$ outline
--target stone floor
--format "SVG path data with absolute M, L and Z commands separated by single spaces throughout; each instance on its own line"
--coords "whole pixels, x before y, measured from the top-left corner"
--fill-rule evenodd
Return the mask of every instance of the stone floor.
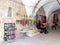
M 60 45 L 60 29 L 56 29 L 58 30 L 49 30 L 49 33 L 47 34 L 40 34 L 36 36 L 32 37 L 24 37 L 20 39 L 17 39 L 15 42 L 11 43 L 6 43 L 0 44 L 1 45 Z

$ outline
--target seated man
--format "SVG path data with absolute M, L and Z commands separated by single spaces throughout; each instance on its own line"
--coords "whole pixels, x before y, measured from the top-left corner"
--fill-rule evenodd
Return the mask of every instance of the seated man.
M 52 27 L 52 29 L 55 29 L 56 31 L 58 24 L 53 24 Z

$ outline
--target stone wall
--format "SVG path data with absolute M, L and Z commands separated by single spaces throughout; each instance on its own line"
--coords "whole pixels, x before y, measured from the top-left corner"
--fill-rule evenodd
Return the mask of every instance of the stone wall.
M 20 20 L 22 18 L 19 16 L 24 15 L 26 15 L 25 7 L 19 4 L 12 1 L 6 0 L 0 0 L 0 43 L 4 41 L 3 39 L 4 35 L 4 23 L 16 23 L 16 20 Z M 18 29 L 22 27 L 23 26 L 16 24 L 17 31 L 16 29 L 15 33 L 16 31 L 16 38 L 19 38 L 20 36 L 20 31 L 19 33 L 20 30 Z M 10 17 L 8 17 L 8 7 L 11 7 L 12 9 L 12 16 Z M 23 2 L 21 0 L 19 1 Z M 18 1 L 19 0 L 17 0 L 17 1 Z
M 45 12 L 43 7 L 41 7 L 37 12 L 38 15 L 45 15 Z

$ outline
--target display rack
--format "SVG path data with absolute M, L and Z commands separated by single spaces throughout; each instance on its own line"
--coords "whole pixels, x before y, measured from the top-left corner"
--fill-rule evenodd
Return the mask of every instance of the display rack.
M 4 23 L 4 39 L 5 41 L 14 40 L 15 38 L 15 23 Z

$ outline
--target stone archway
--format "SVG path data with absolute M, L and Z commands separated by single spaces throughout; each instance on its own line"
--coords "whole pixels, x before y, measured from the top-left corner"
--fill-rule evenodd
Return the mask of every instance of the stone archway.
M 58 15 L 58 26 L 60 26 L 60 9 L 56 10 L 53 12 L 48 16 L 48 21 L 47 19 L 50 29 L 53 23 L 53 15 L 56 14 Z
M 45 15 L 45 12 L 43 6 L 37 11 L 37 13 L 35 14 L 40 15 Z

